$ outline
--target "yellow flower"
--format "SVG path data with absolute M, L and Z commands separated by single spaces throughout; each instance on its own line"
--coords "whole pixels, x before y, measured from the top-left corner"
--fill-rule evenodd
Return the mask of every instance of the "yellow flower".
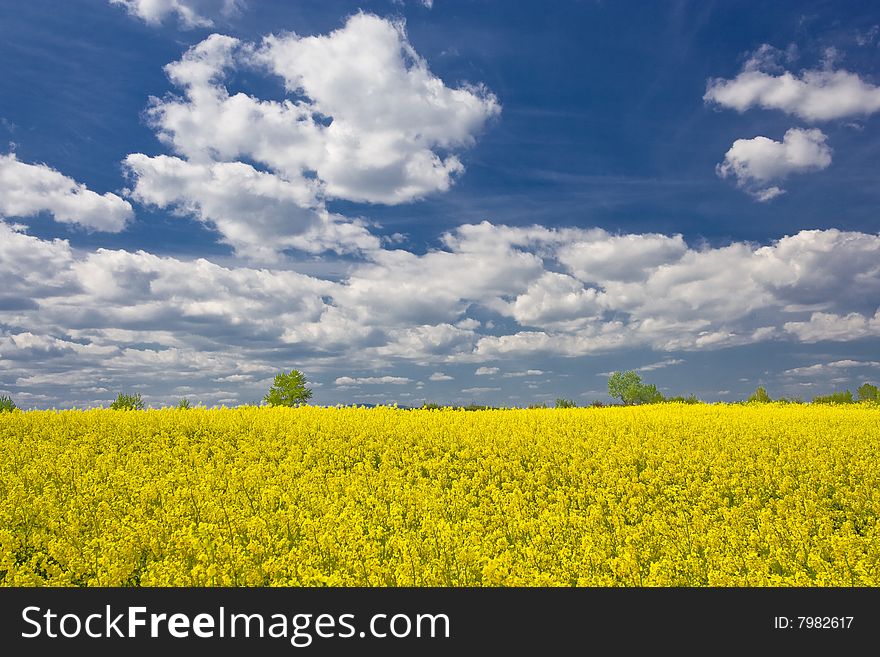
M 478 411 L 298 407 L 163 410 L 116 413 L 109 411 L 38 411 L 0 415 L 0 584 L 12 586 L 289 586 L 509 586 L 877 586 L 880 582 L 880 464 L 880 410 L 877 406 L 739 405 L 665 405 L 626 408 Z

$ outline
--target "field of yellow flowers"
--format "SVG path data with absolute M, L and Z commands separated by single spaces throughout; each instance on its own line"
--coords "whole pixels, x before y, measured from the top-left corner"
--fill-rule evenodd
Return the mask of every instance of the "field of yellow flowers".
M 470 411 L 299 407 L 124 411 L 32 411 L 0 414 L 0 584 L 75 586 L 293 585 L 444 586 L 501 585 L 880 586 L 880 407 L 865 405 L 662 405 L 634 407 Z

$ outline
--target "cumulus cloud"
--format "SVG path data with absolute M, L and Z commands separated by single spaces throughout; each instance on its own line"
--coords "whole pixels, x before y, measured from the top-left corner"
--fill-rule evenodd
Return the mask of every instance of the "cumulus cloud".
M 332 250 L 341 253 L 379 249 L 380 243 L 361 220 L 351 220 L 329 213 L 316 199 L 315 186 L 305 179 L 289 181 L 240 162 L 218 162 L 194 163 L 176 157 L 133 154 L 125 158 L 125 165 L 137 182 L 130 194 L 132 199 L 143 204 L 172 209 L 180 214 L 191 215 L 219 232 L 222 240 L 234 248 L 237 254 L 259 260 L 272 261 L 285 247 L 316 253 Z
M 340 244 L 336 251 L 376 248 L 362 224 L 325 211 L 328 198 L 397 205 L 448 189 L 464 167 L 457 153 L 472 145 L 487 121 L 501 110 L 496 97 L 478 84 L 451 88 L 436 76 L 409 43 L 403 24 L 362 13 L 350 17 L 343 27 L 326 35 L 306 36 L 288 33 L 267 36 L 258 45 L 215 33 L 186 52 L 181 59 L 166 66 L 169 79 L 183 94 L 153 99 L 147 114 L 149 123 L 177 157 L 131 154 L 125 161 L 133 182 L 132 197 L 143 203 L 176 208 L 214 226 L 237 251 L 252 254 L 267 235 L 276 248 Z M 282 101 L 262 99 L 226 88 L 227 73 L 238 68 L 267 75 L 283 84 L 288 96 Z
M 880 87 L 862 79 L 858 74 L 841 69 L 833 70 L 833 60 L 826 59 L 825 68 L 806 70 L 796 74 L 786 70 L 779 70 L 778 57 L 773 56 L 774 49 L 765 45 L 748 59 L 742 71 L 733 79 L 716 78 L 708 80 L 704 101 L 742 112 L 755 107 L 778 110 L 811 122 L 832 120 L 853 117 L 868 116 L 880 110 Z
M 758 201 L 767 201 L 784 193 L 784 189 L 769 183 L 782 180 L 792 174 L 818 171 L 828 167 L 832 162 L 831 149 L 826 143 L 827 136 L 818 129 L 805 129 L 793 128 L 786 131 L 782 143 L 760 135 L 751 139 L 737 139 L 725 155 L 724 161 L 717 166 L 716 171 L 720 178 L 735 178 L 737 185 L 749 193 Z
M 429 380 L 437 382 L 442 381 L 449 381 L 455 378 L 442 372 L 434 372 L 429 376 Z
M 602 310 L 599 300 L 600 293 L 596 288 L 584 286 L 582 282 L 570 275 L 553 272 L 544 272 L 541 277 L 529 285 L 528 289 L 508 304 L 505 312 L 513 317 L 520 325 L 527 326 L 546 325 L 563 325 L 568 321 L 598 316 Z
M 212 27 L 215 22 L 211 19 L 220 16 L 228 17 L 234 14 L 244 6 L 244 0 L 110 0 L 110 4 L 124 7 L 129 14 L 139 18 L 151 25 L 157 26 L 169 17 L 176 17 L 182 27 L 186 29 Z
M 874 311 L 870 300 L 878 298 L 878 271 L 874 260 L 880 241 L 876 235 L 830 231 L 805 231 L 760 248 L 742 243 L 711 249 L 691 249 L 649 269 L 637 280 L 620 280 L 586 269 L 578 276 L 584 287 L 596 289 L 596 302 L 601 310 L 559 325 L 552 316 L 548 325 L 480 338 L 473 353 L 484 359 L 527 353 L 576 355 L 648 343 L 661 350 L 716 348 L 779 337 L 786 313 L 805 315 L 801 308 L 855 306 Z M 516 240 L 530 232 L 539 243 L 532 248 L 548 248 L 550 240 L 568 246 L 583 240 L 597 240 L 594 230 L 580 236 L 562 231 L 543 232 L 524 228 Z M 515 304 L 483 301 L 500 312 L 512 316 Z M 500 229 L 493 247 L 500 248 L 507 228 Z M 620 260 L 629 260 L 625 249 L 620 249 Z M 849 287 L 845 280 L 861 282 Z M 528 285 L 520 295 L 529 295 Z M 469 230 L 472 236 L 480 231 Z
M 12 226 L 0 220 L 0 278 L 3 282 L 3 291 L 6 311 L 36 308 L 36 299 L 64 295 L 77 288 L 71 270 L 75 255 L 66 240 L 44 240 L 25 234 L 23 226 Z
M 669 236 L 659 234 L 611 235 L 604 231 L 599 230 L 579 234 L 578 239 L 562 245 L 555 251 L 558 258 L 579 280 L 602 279 L 612 279 L 624 282 L 641 280 L 652 269 L 681 257 L 689 249 L 680 235 Z M 621 253 L 628 253 L 628 258 L 620 258 Z
M 437 149 L 449 150 L 471 145 L 475 135 L 500 108 L 496 98 L 480 86 L 448 87 L 429 71 L 427 64 L 409 43 L 402 24 L 365 14 L 356 14 L 342 28 L 326 36 L 302 37 L 295 34 L 269 35 L 253 57 L 283 79 L 289 92 L 300 92 L 310 99 L 309 111 L 333 119 L 321 132 L 324 152 L 315 158 L 314 167 L 331 197 L 371 202 L 398 203 L 447 189 L 462 166 L 456 155 L 440 156 Z
M 99 194 L 44 164 L 29 164 L 19 161 L 14 153 L 0 155 L 0 216 L 26 218 L 46 211 L 58 222 L 73 224 L 92 230 L 111 232 L 120 232 L 133 215 L 132 207 L 127 201 L 112 193 Z
M 880 336 L 880 309 L 873 316 L 856 312 L 841 314 L 819 312 L 813 313 L 807 321 L 793 321 L 784 323 L 784 330 L 803 342 L 808 343 L 823 341 L 849 341 L 867 337 L 873 337 Z
M 462 226 L 442 236 L 441 247 L 419 255 L 400 249 L 377 251 L 372 261 L 351 263 L 345 274 L 323 277 L 277 268 L 228 265 L 119 250 L 74 251 L 65 240 L 44 241 L 0 221 L 0 275 L 5 285 L 0 300 L 0 387 L 23 394 L 90 402 L 102 399 L 93 389 L 117 390 L 136 372 L 138 385 L 154 396 L 176 394 L 173 385 L 188 387 L 188 393 L 237 394 L 258 401 L 280 366 L 296 367 L 340 386 L 418 383 L 392 369 L 407 364 L 432 367 L 434 381 L 455 363 L 474 363 L 475 376 L 501 375 L 500 363 L 520 362 L 526 356 L 574 357 L 645 347 L 670 356 L 644 367 L 645 372 L 680 361 L 675 352 L 709 350 L 770 340 L 845 341 L 880 336 L 880 235 L 832 230 L 803 231 L 765 245 L 738 242 L 716 247 L 693 247 L 677 236 L 617 235 L 598 230 L 493 225 L 487 222 Z M 576 300 L 588 294 L 591 303 L 562 313 L 533 292 L 551 273 L 562 277 Z M 508 375 L 537 376 L 539 371 L 509 368 Z M 346 375 L 355 368 L 362 373 L 385 371 L 387 375 Z

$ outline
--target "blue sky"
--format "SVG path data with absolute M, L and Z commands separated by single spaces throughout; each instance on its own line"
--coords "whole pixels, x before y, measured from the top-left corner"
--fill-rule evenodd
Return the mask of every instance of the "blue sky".
M 584 404 L 605 397 L 605 375 L 615 369 L 635 369 L 669 395 L 694 393 L 707 400 L 743 399 L 760 383 L 773 394 L 806 398 L 879 378 L 880 237 L 877 231 L 880 14 L 870 3 L 665 3 L 434 1 L 385 2 L 182 0 L 35 0 L 0 5 L 0 275 L 0 390 L 25 407 L 104 406 L 120 391 L 139 391 L 156 407 L 185 397 L 208 405 L 258 402 L 276 371 L 297 367 L 314 383 L 315 403 L 482 403 L 522 405 L 568 397 Z

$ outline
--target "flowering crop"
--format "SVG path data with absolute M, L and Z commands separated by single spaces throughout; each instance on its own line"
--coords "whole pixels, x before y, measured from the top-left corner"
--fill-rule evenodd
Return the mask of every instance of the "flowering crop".
M 294 585 L 442 586 L 507 585 L 880 586 L 880 411 L 877 406 L 737 405 L 663 405 L 635 407 L 467 411 L 299 407 L 128 411 L 37 411 L 2 414 L 0 423 L 0 584 L 73 586 Z

